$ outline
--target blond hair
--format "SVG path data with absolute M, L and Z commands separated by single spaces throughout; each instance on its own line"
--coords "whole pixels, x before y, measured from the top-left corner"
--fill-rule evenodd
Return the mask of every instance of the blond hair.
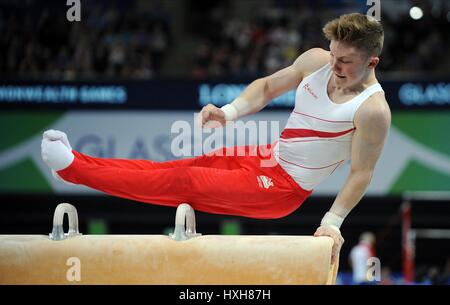
M 328 22 L 323 28 L 323 33 L 328 40 L 333 40 L 346 43 L 351 46 L 355 47 L 368 53 L 368 55 L 379 56 L 381 53 L 383 47 L 384 33 L 382 25 L 375 18 L 358 13 L 352 13 L 350 14 L 346 14 Z

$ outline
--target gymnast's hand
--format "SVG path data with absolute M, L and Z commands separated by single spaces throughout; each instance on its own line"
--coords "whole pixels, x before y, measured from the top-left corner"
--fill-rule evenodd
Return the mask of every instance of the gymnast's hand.
M 219 108 L 211 104 L 209 104 L 202 108 L 202 109 L 200 113 L 201 125 L 202 128 L 215 128 L 225 126 L 226 122 L 225 117 L 225 113 Z
M 332 249 L 332 253 L 331 262 L 333 265 L 336 261 L 341 248 L 344 242 L 344 240 L 339 230 L 339 229 L 329 225 L 323 225 L 318 228 L 314 234 L 314 236 L 318 237 L 319 236 L 327 236 L 331 237 L 334 241 Z

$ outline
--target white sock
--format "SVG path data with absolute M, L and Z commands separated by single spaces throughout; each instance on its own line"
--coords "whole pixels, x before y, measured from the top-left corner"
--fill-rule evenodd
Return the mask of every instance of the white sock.
M 72 152 L 62 141 L 58 140 L 53 141 L 49 139 L 44 137 L 41 143 L 41 154 L 42 158 L 47 165 L 53 170 L 58 171 L 66 168 L 73 162 L 74 156 Z
M 59 140 L 70 150 L 72 150 L 72 148 L 69 141 L 67 136 L 64 132 L 56 130 L 51 129 L 44 132 L 43 137 L 44 139 L 53 140 L 51 141 Z M 52 176 L 57 180 L 61 181 L 69 185 L 76 185 L 72 183 L 64 180 L 64 179 L 60 177 L 54 169 L 51 169 Z

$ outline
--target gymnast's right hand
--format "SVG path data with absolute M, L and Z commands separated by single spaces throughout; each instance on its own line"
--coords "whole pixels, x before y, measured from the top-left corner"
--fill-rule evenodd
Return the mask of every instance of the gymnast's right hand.
M 225 113 L 219 108 L 211 104 L 209 104 L 202 108 L 202 109 L 200 113 L 201 125 L 202 128 L 215 128 L 225 126 L 226 122 L 225 117 Z
M 339 229 L 337 227 L 328 225 L 321 225 L 316 231 L 313 235 L 317 237 L 320 236 L 328 236 L 332 238 L 334 242 L 332 248 L 331 259 L 331 263 L 334 264 L 338 261 L 339 253 L 344 242 L 344 239 L 341 234 Z

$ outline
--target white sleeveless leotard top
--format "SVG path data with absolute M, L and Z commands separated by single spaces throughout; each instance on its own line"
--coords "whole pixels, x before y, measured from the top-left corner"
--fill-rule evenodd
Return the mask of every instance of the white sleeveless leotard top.
M 321 68 L 303 79 L 296 91 L 295 107 L 290 116 L 278 142 L 274 145 L 274 156 L 282 168 L 305 190 L 311 190 L 330 175 L 346 161 L 350 160 L 352 138 L 355 128 L 353 122 L 354 116 L 360 105 L 376 92 L 383 90 L 380 84 L 371 85 L 358 95 L 345 103 L 337 104 L 330 100 L 327 91 L 327 86 L 332 74 L 331 66 L 327 64 Z

